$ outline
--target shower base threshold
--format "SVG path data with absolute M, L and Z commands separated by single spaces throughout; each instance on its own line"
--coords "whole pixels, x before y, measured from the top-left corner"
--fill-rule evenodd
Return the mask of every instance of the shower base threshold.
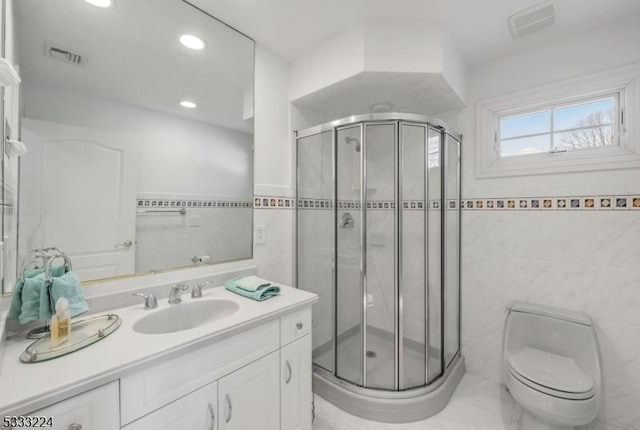
M 418 421 L 431 417 L 441 411 L 448 403 L 455 389 L 465 373 L 465 366 L 464 357 L 458 355 L 440 378 L 427 386 L 403 391 L 391 391 L 359 387 L 340 379 L 323 369 L 314 365 L 313 381 L 314 391 L 319 396 L 343 410 L 359 417 L 374 421 L 390 423 L 406 423 Z

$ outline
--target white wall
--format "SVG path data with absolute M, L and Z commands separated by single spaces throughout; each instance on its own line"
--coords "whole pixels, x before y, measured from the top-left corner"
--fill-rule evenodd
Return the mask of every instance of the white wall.
M 255 153 L 255 196 L 292 196 L 294 192 L 294 155 L 289 115 L 289 103 L 288 92 L 290 79 L 288 62 L 260 45 L 256 45 Z M 254 261 L 258 266 L 258 274 L 266 278 L 289 285 L 293 285 L 293 223 L 295 211 L 291 209 L 259 209 L 254 209 L 254 226 L 265 226 L 266 242 L 262 244 L 254 244 Z
M 24 116 L 29 118 L 102 130 L 116 130 L 130 136 L 138 151 L 138 192 L 184 194 L 223 197 L 246 198 L 251 196 L 252 184 L 252 134 L 174 116 L 84 94 L 60 87 L 47 86 L 26 82 L 23 86 Z
M 594 318 L 602 352 L 605 392 L 605 403 L 598 417 L 612 428 L 640 428 L 640 323 L 640 240 L 640 225 L 637 211 L 508 211 L 464 210 L 463 215 L 462 238 L 462 351 L 467 360 L 468 371 L 498 381 L 500 377 L 501 347 L 505 308 L 514 300 L 523 300 L 587 312 Z M 640 169 L 531 176 L 495 179 L 477 179 L 475 175 L 475 104 L 479 100 L 604 70 L 640 61 L 640 17 L 629 20 L 483 65 L 471 71 L 469 107 L 461 112 L 450 112 L 439 116 L 463 131 L 463 198 L 622 195 L 640 195 Z

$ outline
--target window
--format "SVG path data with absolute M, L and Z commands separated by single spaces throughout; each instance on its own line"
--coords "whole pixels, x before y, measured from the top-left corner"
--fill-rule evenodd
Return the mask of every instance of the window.
M 526 112 L 498 117 L 498 134 L 496 138 L 498 142 L 499 157 L 511 157 L 531 154 L 563 152 L 584 149 L 619 145 L 619 118 L 619 93 L 607 97 L 583 100 L 576 103 L 552 106 L 546 109 Z
M 640 167 L 640 144 L 636 130 L 640 111 L 640 64 L 611 71 L 478 102 L 477 110 L 477 177 L 509 176 Z

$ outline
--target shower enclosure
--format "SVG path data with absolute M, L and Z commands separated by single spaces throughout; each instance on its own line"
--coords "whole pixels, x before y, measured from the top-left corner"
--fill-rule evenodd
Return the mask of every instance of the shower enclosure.
M 460 354 L 459 256 L 460 252 L 460 135 L 451 132 L 443 122 L 422 115 L 404 114 L 370 114 L 348 118 L 297 132 L 297 287 L 317 293 L 320 298 L 313 311 L 314 390 L 329 401 L 354 414 L 379 421 L 410 422 L 433 415 L 444 407 L 464 372 L 464 363 Z

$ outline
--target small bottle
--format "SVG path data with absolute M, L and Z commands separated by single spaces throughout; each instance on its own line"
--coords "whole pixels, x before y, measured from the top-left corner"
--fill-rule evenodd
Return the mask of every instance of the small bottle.
M 52 316 L 50 328 L 51 334 L 51 346 L 56 347 L 68 341 L 71 333 L 71 326 L 70 315 L 68 311 L 68 299 L 62 297 L 57 300 L 55 307 L 55 314 Z

